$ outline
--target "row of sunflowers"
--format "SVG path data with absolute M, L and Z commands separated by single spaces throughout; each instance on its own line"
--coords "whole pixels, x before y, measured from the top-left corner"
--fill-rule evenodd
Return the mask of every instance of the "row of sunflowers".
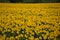
M 60 40 L 60 8 L 59 4 L 4 4 L 0 3 L 0 40 Z

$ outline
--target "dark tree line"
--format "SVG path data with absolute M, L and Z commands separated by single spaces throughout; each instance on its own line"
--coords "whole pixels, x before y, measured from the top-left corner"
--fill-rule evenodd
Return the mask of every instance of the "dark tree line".
M 16 3 L 20 2 L 23 2 L 23 0 L 10 0 L 10 2 L 14 3 L 18 2 Z
M 0 0 L 0 2 L 5 2 L 16 3 L 51 3 L 60 2 L 60 0 Z
M 36 3 L 37 1 L 37 3 L 41 1 L 42 0 L 10 0 L 10 2 L 14 3 L 18 2 L 17 3 L 19 2 L 24 3 Z

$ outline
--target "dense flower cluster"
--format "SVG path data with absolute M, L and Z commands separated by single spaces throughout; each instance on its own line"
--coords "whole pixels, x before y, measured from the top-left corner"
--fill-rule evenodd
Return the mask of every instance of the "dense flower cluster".
M 60 11 L 59 13 L 60 9 L 60 6 L 57 6 L 60 4 L 55 5 L 57 4 L 53 5 L 55 4 L 49 5 L 50 4 L 46 5 L 45 3 L 45 5 L 41 4 L 43 5 L 38 4 L 40 5 L 34 5 L 36 4 L 32 5 L 34 4 L 28 5 L 29 4 L 25 5 L 25 3 L 23 7 L 23 4 L 18 5 L 20 4 L 0 4 L 0 40 L 60 40 L 60 18 L 59 20 L 60 16 Z

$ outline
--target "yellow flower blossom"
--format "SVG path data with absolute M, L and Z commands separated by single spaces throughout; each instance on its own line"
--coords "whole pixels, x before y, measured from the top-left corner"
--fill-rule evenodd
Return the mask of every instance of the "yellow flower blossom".
M 59 13 L 60 9 L 60 7 L 59 9 L 60 5 L 59 7 L 60 3 L 56 4 L 54 3 L 50 5 L 51 4 L 27 4 L 29 5 L 25 4 L 17 4 L 19 3 L 15 4 L 13 4 L 7 3 L 9 4 L 3 3 L 5 4 L 1 3 L 0 4 L 0 40 L 6 40 L 4 39 L 9 40 L 17 40 L 15 39 L 20 40 L 20 39 L 23 40 L 30 40 L 28 39 L 33 40 L 41 40 L 39 39 L 43 40 L 42 39 L 46 40 L 48 38 L 50 40 L 51 39 L 56 40 L 58 35 L 60 35 L 60 21 L 59 17 L 60 19 L 60 13 L 59 15 L 60 11 Z M 60 40 L 59 37 L 58 40 Z

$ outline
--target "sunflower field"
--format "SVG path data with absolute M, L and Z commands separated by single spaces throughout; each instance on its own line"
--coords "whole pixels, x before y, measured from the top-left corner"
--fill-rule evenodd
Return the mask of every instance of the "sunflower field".
M 12 3 L 0 3 L 0 40 L 60 40 L 60 3 L 47 3 L 33 4 L 28 4 L 14 3 L 16 4 Z

